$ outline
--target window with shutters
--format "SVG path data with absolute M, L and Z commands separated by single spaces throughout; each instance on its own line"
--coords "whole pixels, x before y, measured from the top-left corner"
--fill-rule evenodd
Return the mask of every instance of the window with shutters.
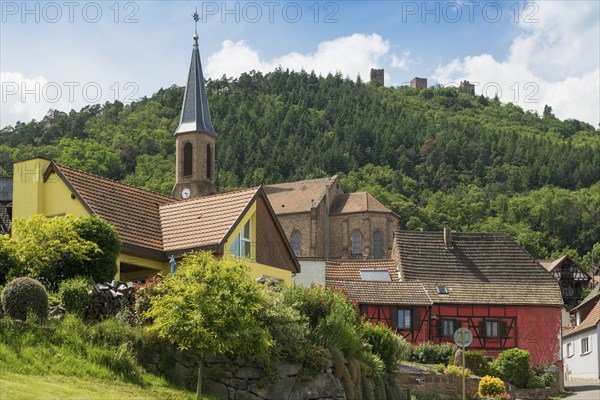
M 352 254 L 355 255 L 361 255 L 362 253 L 362 235 L 360 231 L 358 230 L 354 230 L 356 231 L 353 231 L 351 239 L 352 239 Z
M 448 337 L 452 337 L 457 329 L 461 327 L 461 325 L 460 321 L 453 319 L 442 319 L 441 322 L 441 332 L 442 336 Z
M 573 344 L 574 343 L 567 343 L 566 348 L 566 356 L 568 357 L 572 357 L 574 355 Z
M 590 337 L 586 337 L 581 339 L 581 355 L 585 355 L 591 352 Z
M 296 257 L 300 257 L 301 255 L 301 234 L 298 230 L 294 230 L 291 235 L 290 242 L 293 251 Z
M 188 142 L 184 144 L 183 153 L 183 175 L 187 177 L 192 175 L 193 157 L 193 148 L 192 143 Z
M 496 319 L 486 319 L 479 322 L 479 333 L 481 337 L 490 338 L 507 338 L 507 323 L 504 321 Z
M 411 327 L 411 310 L 409 309 L 398 309 L 398 329 L 410 329 Z
M 374 233 L 374 259 L 379 259 L 383 258 L 383 236 L 381 231 L 377 229 Z

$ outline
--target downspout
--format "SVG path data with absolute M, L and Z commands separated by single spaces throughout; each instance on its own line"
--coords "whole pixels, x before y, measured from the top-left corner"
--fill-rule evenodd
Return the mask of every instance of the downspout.
M 325 229 L 325 259 L 329 259 L 330 255 L 330 220 L 329 222 L 330 214 L 329 216 L 330 210 L 330 184 L 326 184 L 325 201 L 325 219 L 324 217 Z

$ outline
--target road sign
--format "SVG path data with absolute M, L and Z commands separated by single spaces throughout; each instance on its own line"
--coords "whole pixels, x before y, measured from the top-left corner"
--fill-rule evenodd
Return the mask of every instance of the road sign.
M 460 328 L 455 331 L 454 336 L 454 340 L 458 347 L 468 347 L 473 341 L 473 335 L 471 331 L 467 328 Z

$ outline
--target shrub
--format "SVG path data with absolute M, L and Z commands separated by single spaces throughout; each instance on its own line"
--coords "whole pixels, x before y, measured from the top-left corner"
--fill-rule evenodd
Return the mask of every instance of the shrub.
M 489 362 L 485 356 L 484 351 L 465 351 L 465 364 L 466 368 L 470 369 L 475 375 L 480 376 L 484 376 L 489 374 Z
M 450 366 L 445 367 L 443 371 L 445 375 L 451 375 L 462 376 L 463 374 L 463 368 L 459 366 L 452 365 L 448 365 Z M 471 375 L 471 371 L 469 369 L 465 368 L 464 370 L 464 374 L 465 376 L 469 376 Z
M 544 388 L 546 387 L 544 379 L 542 377 L 533 375 L 535 376 L 530 376 L 529 380 L 526 387 L 529 388 Z
M 84 278 L 76 278 L 70 279 L 61 283 L 59 287 L 59 293 L 66 312 L 72 313 L 81 317 L 84 315 L 85 309 L 89 303 L 91 298 L 89 291 L 89 284 Z
M 13 319 L 26 320 L 28 313 L 32 312 L 37 317 L 45 319 L 48 314 L 48 296 L 46 291 L 40 282 L 28 277 L 21 277 L 13 280 L 7 284 L 2 293 L 2 303 L 5 313 Z
M 529 370 L 530 354 L 528 351 L 515 348 L 501 352 L 492 365 L 492 367 L 496 375 L 505 381 L 513 384 L 521 388 L 525 387 L 529 379 Z
M 453 356 L 457 349 L 456 346 L 450 343 L 436 344 L 429 342 L 426 342 L 413 346 L 410 361 L 426 364 L 445 364 L 448 362 L 449 358 Z
M 134 287 L 135 291 L 134 297 L 135 299 L 134 307 L 135 315 L 135 321 L 139 324 L 149 324 L 152 322 L 145 314 L 150 308 L 152 299 L 160 293 L 160 283 L 163 278 L 159 275 L 147 279 L 142 283 L 136 283 Z
M 554 375 L 550 370 L 548 365 L 531 365 L 529 372 L 529 381 L 527 385 L 528 388 L 536 388 L 549 387 L 553 384 L 554 380 Z
M 97 217 L 75 217 L 69 214 L 63 218 L 48 218 L 42 215 L 36 215 L 25 220 L 17 218 L 13 221 L 13 236 L 10 240 L 10 247 L 17 256 L 18 262 L 9 272 L 9 277 L 29 276 L 40 280 L 50 290 L 55 290 L 62 281 L 79 276 L 89 278 L 94 282 L 104 282 L 112 280 L 117 270 L 116 260 L 119 252 L 119 242 L 115 229 L 110 225 Z
M 85 266 L 87 272 L 85 276 L 90 278 L 95 283 L 111 281 L 115 276 L 118 270 L 117 263 L 117 259 L 120 249 L 120 243 L 116 229 L 111 225 L 96 216 L 92 216 L 85 218 L 77 218 L 73 220 L 73 228 L 78 235 L 84 240 L 94 243 L 101 249 L 101 252 L 95 252 Z M 72 272 L 73 276 L 80 274 L 77 270 Z
M 8 235 L 0 235 L 0 285 L 4 285 L 7 280 L 7 276 L 11 270 L 17 268 L 18 261 L 16 256 L 16 252 L 14 247 L 14 243 Z
M 504 382 L 499 378 L 487 375 L 481 379 L 478 389 L 478 393 L 481 397 L 486 398 L 498 396 L 503 394 L 506 392 L 506 388 Z
M 370 322 L 366 321 L 363 324 L 363 337 L 372 347 L 372 352 L 377 355 L 384 363 L 386 371 L 391 373 L 395 371 L 401 360 L 402 352 L 402 344 L 405 340 L 397 336 L 386 326 L 381 323 L 375 325 Z

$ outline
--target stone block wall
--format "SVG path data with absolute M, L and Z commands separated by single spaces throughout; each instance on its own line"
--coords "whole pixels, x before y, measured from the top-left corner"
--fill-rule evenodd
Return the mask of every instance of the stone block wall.
M 422 373 L 401 373 L 396 375 L 396 382 L 399 387 L 410 389 L 412 394 L 431 395 L 437 395 L 441 397 L 454 397 L 462 394 L 462 376 Z M 469 376 L 466 380 L 466 392 L 467 396 L 477 393 L 480 378 L 471 378 Z

